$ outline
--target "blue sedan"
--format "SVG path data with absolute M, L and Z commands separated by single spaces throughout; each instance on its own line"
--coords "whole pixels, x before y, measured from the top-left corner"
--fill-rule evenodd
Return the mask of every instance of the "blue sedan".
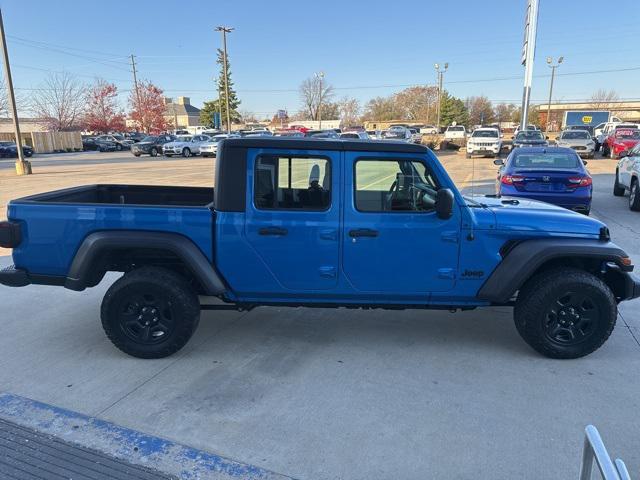
M 558 147 L 527 147 L 514 150 L 508 157 L 505 162 L 498 160 L 494 162 L 501 167 L 499 171 L 496 186 L 496 192 L 498 196 L 519 197 L 542 201 L 553 204 L 588 215 L 590 211 L 592 199 L 592 179 L 585 167 L 586 162 L 581 159 L 573 149 Z

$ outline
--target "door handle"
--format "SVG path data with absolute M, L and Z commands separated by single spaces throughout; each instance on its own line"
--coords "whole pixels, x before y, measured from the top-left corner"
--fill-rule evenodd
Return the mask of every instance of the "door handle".
M 358 237 L 377 237 L 379 233 L 377 230 L 376 230 L 365 228 L 361 229 L 357 229 L 351 230 L 349 232 L 349 236 L 353 238 Z
M 259 229 L 259 235 L 284 236 L 288 233 L 287 229 L 279 227 L 265 227 Z

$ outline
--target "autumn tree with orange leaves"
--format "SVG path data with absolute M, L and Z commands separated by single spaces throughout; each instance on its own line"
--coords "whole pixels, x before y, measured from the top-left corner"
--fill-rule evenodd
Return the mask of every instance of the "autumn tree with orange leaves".
M 131 108 L 130 117 L 137 125 L 138 129 L 147 133 L 155 134 L 163 132 L 172 127 L 172 123 L 165 116 L 165 112 L 166 108 L 163 96 L 163 91 L 149 81 L 139 82 L 137 90 L 133 89 L 128 100 Z
M 113 132 L 120 132 L 125 130 L 125 113 L 118 107 L 117 96 L 117 86 L 100 79 L 87 91 L 87 108 L 84 115 L 84 128 L 89 131 L 106 133 Z

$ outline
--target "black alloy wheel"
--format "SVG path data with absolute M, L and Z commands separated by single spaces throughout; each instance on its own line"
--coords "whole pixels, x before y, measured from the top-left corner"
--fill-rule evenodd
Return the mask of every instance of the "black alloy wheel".
M 555 302 L 548 310 L 546 315 L 545 332 L 548 339 L 560 345 L 575 345 L 586 340 L 594 331 L 597 324 L 600 320 L 600 313 L 596 302 L 587 294 L 574 291 L 567 291 L 559 294 Z

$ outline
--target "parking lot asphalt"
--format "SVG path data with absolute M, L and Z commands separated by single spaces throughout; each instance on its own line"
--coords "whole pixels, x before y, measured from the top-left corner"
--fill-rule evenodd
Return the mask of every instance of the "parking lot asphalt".
M 204 312 L 197 332 L 184 350 L 167 359 L 147 361 L 126 356 L 111 345 L 100 327 L 99 310 L 102 295 L 116 276 L 111 275 L 97 287 L 80 293 L 53 287 L 1 288 L 0 390 L 83 413 L 299 479 L 535 478 L 539 479 L 578 478 L 584 425 L 597 425 L 611 453 L 624 459 L 631 472 L 640 470 L 640 451 L 638 444 L 640 393 L 640 301 L 623 303 L 614 333 L 602 348 L 586 358 L 568 361 L 550 360 L 537 355 L 517 336 L 509 308 L 490 308 L 455 314 L 439 311 L 368 311 L 262 307 L 249 312 Z M 203 168 L 210 169 L 211 159 L 156 160 L 105 162 L 88 165 L 33 165 L 37 175 L 18 179 L 22 191 L 42 191 L 72 184 L 130 180 L 124 183 L 203 183 Z M 640 264 L 640 215 L 627 209 L 626 199 L 611 195 L 615 161 L 597 158 L 589 163 L 595 186 L 593 215 L 608 223 L 614 240 Z M 468 192 L 473 177 L 476 193 L 492 192 L 496 168 L 491 159 L 466 160 L 460 153 L 440 157 L 454 180 Z M 1 170 L 1 195 L 14 195 L 19 189 L 7 170 Z M 0 257 L 0 268 L 10 263 L 10 257 Z

